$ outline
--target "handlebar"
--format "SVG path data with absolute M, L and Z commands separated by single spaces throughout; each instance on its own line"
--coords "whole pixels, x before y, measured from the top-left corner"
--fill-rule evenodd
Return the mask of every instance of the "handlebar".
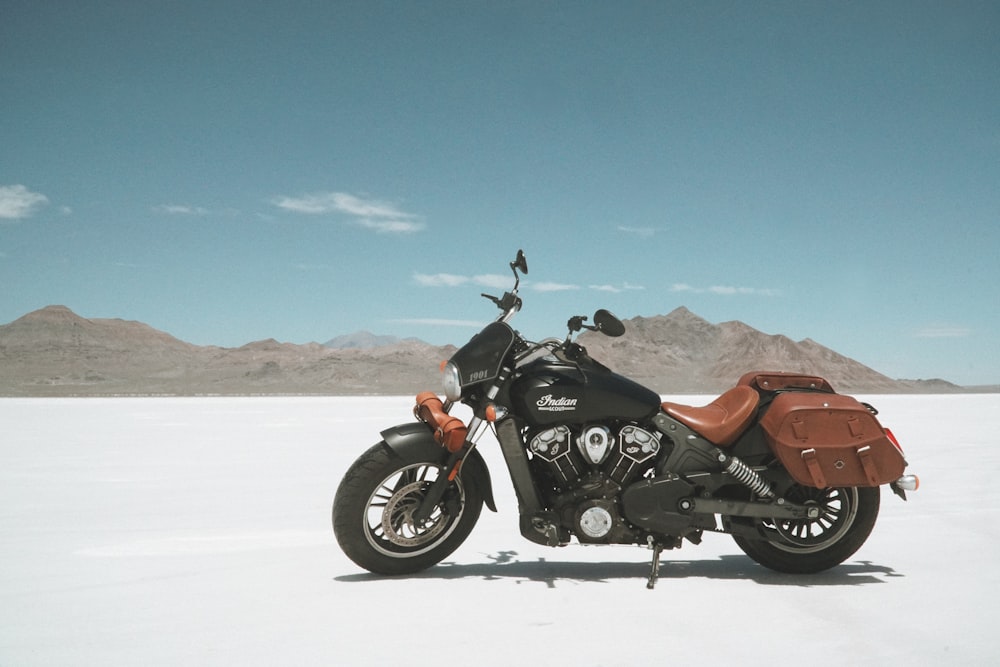
M 519 365 L 526 359 L 532 355 L 541 351 L 554 352 L 564 345 L 564 341 L 557 338 L 547 338 L 536 343 L 525 342 L 527 346 L 525 350 L 519 353 L 515 357 L 515 362 Z
M 507 322 L 514 314 L 520 310 L 522 302 L 518 295 L 518 291 L 520 282 L 520 276 L 519 272 L 524 274 L 528 273 L 527 261 L 522 250 L 519 249 L 516 257 L 514 261 L 510 263 L 510 267 L 514 275 L 515 281 L 513 289 L 509 292 L 505 292 L 503 296 L 499 298 L 485 293 L 480 295 L 490 300 L 504 312 L 496 320 L 500 322 Z
M 490 300 L 499 308 L 504 312 L 495 321 L 503 322 L 507 322 L 513 315 L 519 311 L 522 305 L 522 301 L 515 291 L 504 293 L 503 297 L 497 297 L 484 293 L 481 296 Z

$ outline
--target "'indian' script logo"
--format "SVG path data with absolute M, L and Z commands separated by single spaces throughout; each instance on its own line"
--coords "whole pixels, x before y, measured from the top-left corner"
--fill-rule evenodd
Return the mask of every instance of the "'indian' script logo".
M 579 399 L 562 397 L 557 398 L 550 394 L 541 397 L 535 402 L 540 411 L 560 412 L 563 411 L 575 411 Z

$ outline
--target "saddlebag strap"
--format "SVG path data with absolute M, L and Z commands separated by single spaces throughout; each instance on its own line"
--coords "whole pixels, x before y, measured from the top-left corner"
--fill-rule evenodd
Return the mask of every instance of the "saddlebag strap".
M 868 481 L 874 486 L 879 486 L 880 482 L 880 477 L 876 463 L 870 446 L 864 446 L 857 449 L 857 453 L 865 472 Z
M 801 456 L 805 463 L 814 483 L 816 488 L 827 488 L 826 479 L 823 473 L 821 466 L 814 448 L 810 448 L 802 451 Z

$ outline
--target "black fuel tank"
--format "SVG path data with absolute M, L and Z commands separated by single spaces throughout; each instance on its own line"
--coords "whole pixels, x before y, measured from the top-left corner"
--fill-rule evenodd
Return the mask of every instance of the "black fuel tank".
M 510 394 L 514 412 L 523 418 L 530 426 L 541 426 L 559 423 L 571 424 L 614 419 L 637 421 L 651 417 L 659 409 L 661 401 L 658 394 L 635 382 L 595 364 L 578 365 L 549 357 L 535 361 L 522 368 L 522 374 L 513 384 Z

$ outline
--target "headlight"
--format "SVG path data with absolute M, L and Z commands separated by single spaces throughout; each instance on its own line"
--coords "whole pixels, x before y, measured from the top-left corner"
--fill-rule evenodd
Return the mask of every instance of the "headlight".
M 442 369 L 444 391 L 446 398 L 451 401 L 458 401 L 462 396 L 462 389 L 459 371 L 458 367 L 453 362 L 447 362 Z

